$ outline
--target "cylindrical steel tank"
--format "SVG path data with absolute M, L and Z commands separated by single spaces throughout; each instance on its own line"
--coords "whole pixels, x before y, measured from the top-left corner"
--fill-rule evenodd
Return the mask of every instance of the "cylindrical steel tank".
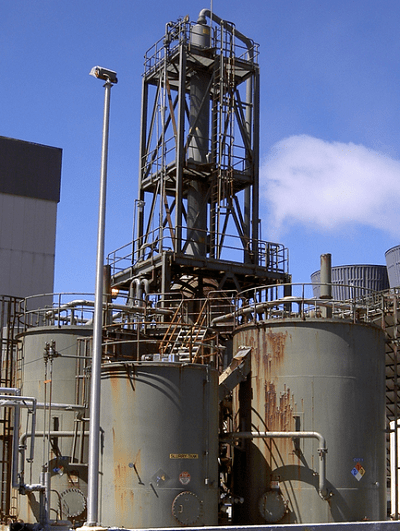
M 79 377 L 79 371 L 83 370 L 83 360 L 78 361 L 78 338 L 92 337 L 92 326 L 33 327 L 20 336 L 22 346 L 20 363 L 22 368 L 22 395 L 37 398 L 37 404 L 47 404 L 47 410 L 38 407 L 36 414 L 35 457 L 32 465 L 25 461 L 24 483 L 39 483 L 44 464 L 51 476 L 51 491 L 49 519 L 54 520 L 72 520 L 82 523 L 85 515 L 87 488 L 87 452 L 84 456 L 85 447 L 83 434 L 80 429 L 81 423 L 77 423 L 77 415 L 85 416 L 84 411 L 68 410 L 67 405 L 80 405 L 76 402 L 82 398 L 82 381 Z M 39 521 L 39 505 L 40 493 L 36 491 L 19 497 L 18 517 L 25 522 L 32 523 Z M 21 440 L 29 449 L 30 437 L 26 435 L 25 430 L 31 431 L 31 424 L 26 422 L 27 409 L 21 409 Z M 51 360 L 47 360 L 47 374 L 45 368 L 45 344 L 54 345 L 54 356 L 52 360 L 52 371 L 50 372 Z M 43 433 L 59 431 L 64 436 L 52 437 L 50 443 Z M 50 414 L 49 407 L 50 400 L 53 405 Z M 27 450 L 24 457 L 29 457 Z
M 211 44 L 211 26 L 204 24 L 198 23 L 191 27 L 190 40 L 190 44 L 203 48 L 209 48 Z
M 369 290 L 382 291 L 389 288 L 389 283 L 386 266 L 382 265 L 348 265 L 331 267 L 332 295 L 334 299 L 339 300 L 351 299 L 361 297 L 369 294 Z M 315 271 L 311 276 L 311 281 L 315 284 L 313 287 L 313 293 L 316 298 L 320 297 L 321 286 L 320 271 Z
M 319 465 L 321 457 L 320 442 L 316 439 L 302 438 L 241 440 L 234 450 L 234 494 L 243 498 L 244 504 L 234 504 L 234 519 L 236 523 L 319 523 L 386 519 L 385 453 L 385 404 L 384 369 L 385 365 L 384 336 L 381 329 L 368 324 L 310 317 L 304 320 L 278 319 L 242 325 L 234 334 L 234 353 L 241 346 L 251 347 L 251 372 L 246 381 L 236 388 L 233 398 L 234 426 L 235 431 L 316 432 L 325 438 L 328 451 L 326 457 L 326 485 L 329 498 L 323 499 L 319 494 Z
M 386 251 L 385 256 L 387 268 L 387 272 L 389 279 L 390 287 L 392 288 L 400 286 L 400 245 L 393 247 Z
M 218 373 L 208 366 L 195 364 L 143 362 L 104 364 L 102 372 L 101 426 L 104 431 L 101 451 L 100 522 L 103 526 L 138 528 L 214 525 L 218 524 Z

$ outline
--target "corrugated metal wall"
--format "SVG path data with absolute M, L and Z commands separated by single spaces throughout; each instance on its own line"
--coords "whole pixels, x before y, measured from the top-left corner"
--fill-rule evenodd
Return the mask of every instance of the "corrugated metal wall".
M 333 283 L 332 295 L 334 299 L 341 300 L 360 297 L 368 294 L 368 290 L 381 291 L 389 288 L 389 281 L 386 266 L 382 265 L 345 265 L 332 267 L 332 285 Z M 311 276 L 311 280 L 315 285 L 313 291 L 314 296 L 320 297 L 320 271 L 316 271 Z
M 392 288 L 400 286 L 400 244 L 386 251 L 385 255 L 390 286 Z

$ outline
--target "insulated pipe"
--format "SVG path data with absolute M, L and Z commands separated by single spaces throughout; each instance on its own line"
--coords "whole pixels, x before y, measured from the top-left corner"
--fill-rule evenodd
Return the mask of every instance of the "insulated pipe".
M 331 254 L 327 253 L 320 256 L 320 299 L 332 299 L 332 286 L 331 281 L 332 283 L 331 274 L 332 274 L 331 269 Z
M 33 431 L 29 433 L 27 432 L 21 435 L 19 439 L 19 456 L 20 454 L 19 470 L 17 474 L 18 477 L 22 478 L 24 477 L 25 461 L 25 456 L 26 440 L 29 436 L 33 439 L 35 437 L 41 437 L 49 435 L 51 437 L 73 437 L 76 433 L 73 431 L 37 431 L 33 432 Z M 22 494 L 33 491 L 44 490 L 46 485 L 42 484 L 26 484 L 19 482 L 12 488 L 19 488 Z
M 143 291 L 147 295 L 149 291 L 150 281 L 147 279 L 134 278 L 130 283 L 129 294 L 129 303 L 132 304 L 129 308 L 132 308 L 136 298 L 136 304 L 138 300 L 142 300 L 143 296 Z M 136 306 L 135 309 L 136 311 Z
M 289 296 L 284 298 L 252 305 L 242 308 L 235 312 L 233 312 L 214 318 L 211 323 L 211 326 L 215 326 L 218 323 L 255 312 L 256 313 L 260 313 L 268 308 L 282 304 L 288 304 L 297 303 L 300 305 L 307 304 L 328 309 L 328 310 L 332 308 L 330 302 L 326 302 L 316 299 L 309 299 L 291 296 Z M 347 303 L 343 303 L 339 301 L 335 301 L 335 307 L 350 311 L 353 306 Z
M 316 438 L 320 444 L 318 451 L 320 459 L 319 462 L 319 494 L 321 498 L 325 500 L 330 497 L 326 485 L 326 456 L 327 450 L 325 438 L 318 432 L 312 431 L 294 431 L 292 432 L 234 432 L 226 433 L 220 440 L 220 442 L 230 442 L 234 439 L 239 438 L 247 439 L 260 438 Z
M 254 305 L 239 309 L 238 311 L 229 313 L 218 317 L 214 318 L 211 323 L 211 327 L 215 326 L 218 323 L 231 319 L 252 313 L 259 313 L 272 306 L 276 306 L 277 302 L 282 302 L 279 300 L 277 301 L 271 301 L 260 303 Z M 301 298 L 299 301 L 304 302 Z M 290 302 L 296 302 L 291 300 Z
M 0 387 L 0 393 L 3 394 L 8 394 L 6 393 L 14 394 L 19 396 L 21 392 L 22 391 L 18 388 Z
M 18 437 L 15 435 L 18 433 L 20 420 L 20 410 L 18 406 L 14 410 L 14 419 L 13 442 L 13 446 L 12 469 L 12 485 L 14 489 L 16 486 L 18 475 L 18 467 L 17 463 L 18 459 Z M 21 396 L 21 390 L 17 388 L 0 387 L 0 393 L 5 393 L 3 394 L 11 393 L 17 396 Z
M 136 278 L 133 282 L 134 282 L 136 287 L 135 294 L 136 299 L 141 299 L 142 292 L 141 287 L 142 283 L 140 279 Z
M 322 254 L 320 257 L 320 299 L 332 299 L 332 285 L 331 272 L 332 274 L 331 265 L 331 254 Z M 323 317 L 328 318 L 332 318 L 332 308 L 325 307 L 323 310 Z
M 144 289 L 144 291 L 146 295 L 149 293 L 150 287 L 150 283 L 149 279 L 144 278 L 143 280 L 142 278 L 142 282 Z
M 17 463 L 18 459 L 18 452 L 19 450 L 17 433 L 19 428 L 19 410 L 20 406 L 27 407 L 32 409 L 32 433 L 35 433 L 36 421 L 36 399 L 32 397 L 18 396 L 0 395 L 0 406 L 9 407 L 15 407 L 14 423 L 13 444 L 12 480 L 12 488 L 20 488 L 20 483 L 18 479 L 18 467 Z M 31 437 L 30 458 L 32 461 L 34 456 L 34 437 Z M 0 388 L 0 391 L 6 389 L 6 391 L 11 392 L 9 388 Z M 27 402 L 31 402 L 31 406 L 27 406 Z
M 127 302 L 129 305 L 133 305 L 133 303 L 135 296 L 134 287 L 135 283 L 134 280 L 132 280 L 129 285 L 129 293 Z
M 70 404 L 56 403 L 51 402 L 51 404 L 41 403 L 37 403 L 36 405 L 36 409 L 43 409 L 49 407 L 50 404 L 52 409 L 53 410 L 76 411 L 84 411 L 87 409 L 86 406 L 74 404 Z
M 73 308 L 77 306 L 83 306 L 94 307 L 94 301 L 84 300 L 75 300 L 53 309 L 46 312 L 45 317 L 47 318 L 60 312 Z M 139 309 L 135 306 L 134 310 L 130 306 L 119 304 L 114 304 L 112 303 L 107 306 L 113 310 L 119 310 L 128 312 L 133 311 L 136 313 Z M 169 310 L 163 309 L 157 308 L 159 309 L 151 309 L 151 311 L 161 314 L 169 314 L 173 313 Z M 148 308 L 143 307 L 141 311 L 145 312 Z
M 237 31 L 235 27 L 223 20 L 218 16 L 214 13 L 213 13 L 208 9 L 204 9 L 200 11 L 198 18 L 197 23 L 205 25 L 206 23 L 206 17 L 207 17 L 219 24 L 221 26 L 223 25 L 227 30 L 244 43 L 249 50 L 253 49 L 254 41 L 243 35 L 241 32 Z
M 189 117 L 190 138 L 188 148 L 188 162 L 202 165 L 207 163 L 209 155 L 210 99 L 210 91 L 211 73 L 199 67 L 191 74 L 189 92 L 190 96 Z M 187 223 L 189 244 L 187 249 L 189 255 L 205 257 L 206 251 L 207 217 L 207 205 L 205 201 L 207 194 L 208 184 L 202 180 L 193 179 L 188 183 L 187 194 Z M 205 48 L 210 48 L 210 28 L 203 24 L 197 24 L 191 29 L 190 38 L 191 44 Z

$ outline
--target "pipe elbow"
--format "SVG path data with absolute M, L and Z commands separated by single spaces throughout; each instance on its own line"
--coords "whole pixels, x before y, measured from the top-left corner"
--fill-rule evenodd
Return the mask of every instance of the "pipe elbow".
M 202 9 L 199 14 L 198 16 L 197 23 L 200 24 L 206 24 L 207 22 L 206 17 L 210 18 L 210 10 L 208 9 Z

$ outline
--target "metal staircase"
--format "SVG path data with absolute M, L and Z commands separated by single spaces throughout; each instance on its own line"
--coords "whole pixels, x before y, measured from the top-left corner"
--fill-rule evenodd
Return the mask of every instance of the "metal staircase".
M 177 308 L 173 317 L 160 343 L 160 352 L 161 356 L 176 356 L 179 361 L 199 362 L 201 355 L 201 350 L 207 334 L 207 327 L 205 324 L 207 313 L 204 311 L 206 302 L 204 302 L 203 306 L 197 317 L 195 322 L 190 322 L 190 319 L 184 319 L 182 310 L 183 306 L 182 301 Z

